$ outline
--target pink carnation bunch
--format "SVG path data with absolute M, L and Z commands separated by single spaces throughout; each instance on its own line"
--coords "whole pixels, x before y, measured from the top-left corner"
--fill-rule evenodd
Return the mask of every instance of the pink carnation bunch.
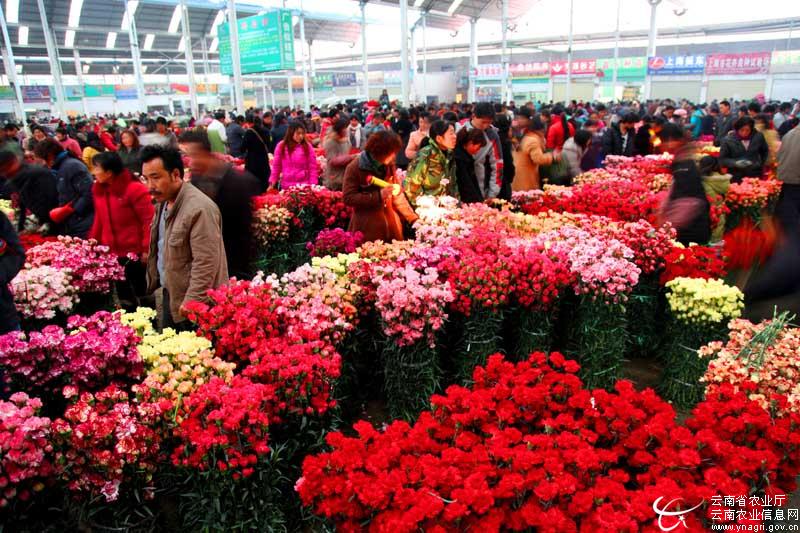
M 94 239 L 84 240 L 76 237 L 60 236 L 57 241 L 45 242 L 29 250 L 27 254 L 27 263 L 33 267 L 44 266 L 51 266 L 57 269 L 67 270 L 71 273 L 75 287 L 78 292 L 91 292 L 104 293 L 110 291 L 112 282 L 124 280 L 125 276 L 124 269 L 119 263 L 116 256 L 112 254 L 107 246 L 99 245 Z
M 21 270 L 10 284 L 17 310 L 24 318 L 49 320 L 55 318 L 57 312 L 66 313 L 70 312 L 79 299 L 70 271 L 57 268 L 47 265 L 28 267 Z

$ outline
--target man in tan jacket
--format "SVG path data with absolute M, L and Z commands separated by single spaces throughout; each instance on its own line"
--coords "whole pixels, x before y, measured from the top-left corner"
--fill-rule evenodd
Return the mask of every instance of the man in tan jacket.
M 212 200 L 190 183 L 183 181 L 183 163 L 179 151 L 158 146 L 147 146 L 142 151 L 142 174 L 145 178 L 152 198 L 158 203 L 151 228 L 149 252 L 147 262 L 148 292 L 154 292 L 160 285 L 163 289 L 163 304 L 162 327 L 189 328 L 185 313 L 185 304 L 191 301 L 208 301 L 207 291 L 224 284 L 228 281 L 227 265 L 222 233 L 220 212 Z

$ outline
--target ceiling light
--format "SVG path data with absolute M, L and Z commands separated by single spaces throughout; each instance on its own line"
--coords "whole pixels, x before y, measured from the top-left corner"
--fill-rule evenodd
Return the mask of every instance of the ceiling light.
M 19 0 L 7 0 L 5 14 L 7 23 L 13 24 L 17 24 L 19 21 Z
M 219 10 L 214 20 L 211 28 L 210 35 L 216 36 L 218 31 L 218 27 L 224 20 L 225 14 L 224 10 Z
M 109 32 L 107 36 L 106 44 L 106 48 L 114 48 L 117 36 L 117 32 Z
M 219 39 L 215 37 L 212 41 L 212 42 L 208 51 L 211 53 L 215 53 L 217 51 L 219 43 Z
M 181 11 L 182 7 L 179 3 L 175 8 L 172 15 L 168 30 L 169 33 L 177 33 L 179 25 L 181 21 Z
M 121 25 L 121 29 L 127 30 L 129 25 L 129 19 L 128 21 L 129 14 L 132 18 L 134 16 L 139 4 L 139 0 L 131 0 L 127 2 L 127 8 L 123 16 Z
M 78 28 L 80 19 L 83 2 L 83 0 L 71 0 L 70 9 L 69 8 L 68 26 L 74 28 Z
M 21 74 L 23 71 L 23 65 L 19 64 L 16 64 L 15 68 L 17 74 Z
M 90 69 L 90 65 L 88 64 L 84 64 L 82 68 L 82 73 L 87 75 Z
M 18 26 L 18 44 L 22 46 L 28 46 L 28 38 L 29 30 L 27 26 Z
M 148 51 L 152 49 L 154 43 L 155 35 L 153 34 L 147 34 L 145 37 L 144 46 L 144 50 Z
M 185 38 L 183 37 L 181 37 L 178 46 L 178 51 L 180 52 L 184 52 L 185 50 Z
M 64 46 L 67 48 L 72 48 L 74 45 L 75 35 L 75 31 L 73 30 L 66 30 L 65 37 L 65 42 Z
M 450 6 L 447 11 L 448 15 L 452 16 L 461 4 L 463 0 L 454 0 L 452 4 Z
M 414 6 L 415 8 L 419 8 L 424 2 L 426 0 L 415 0 Z
M 145 65 L 141 67 L 141 72 L 144 73 L 147 71 L 148 66 Z

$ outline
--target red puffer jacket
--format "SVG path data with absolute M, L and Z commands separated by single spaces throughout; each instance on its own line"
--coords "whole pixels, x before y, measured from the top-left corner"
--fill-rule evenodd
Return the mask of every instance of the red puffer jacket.
M 134 179 L 128 171 L 124 170 L 122 174 L 118 175 L 108 184 L 93 183 L 93 192 L 95 211 L 94 222 L 88 237 L 95 239 L 101 244 L 109 246 L 112 252 L 119 256 L 130 254 L 141 255 L 149 250 L 150 227 L 154 214 L 154 208 L 147 187 Z

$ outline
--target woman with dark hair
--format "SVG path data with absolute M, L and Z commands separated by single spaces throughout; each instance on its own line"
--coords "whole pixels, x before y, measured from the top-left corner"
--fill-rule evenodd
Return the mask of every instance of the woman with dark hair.
M 515 156 L 516 175 L 511 188 L 515 191 L 525 191 L 537 189 L 541 189 L 540 166 L 553 164 L 561 159 L 561 152 L 555 152 L 545 153 L 545 127 L 539 117 L 533 117 L 530 121 Z
M 398 112 L 398 119 L 392 123 L 391 128 L 401 139 L 402 144 L 404 148 L 408 145 L 409 139 L 414 127 L 409 118 L 409 112 L 405 109 L 400 109 Z M 405 156 L 405 151 L 401 150 L 397 155 L 397 167 L 406 170 L 409 164 L 409 158 Z
M 416 205 L 417 198 L 422 195 L 436 196 L 451 195 L 457 194 L 455 179 L 455 169 L 453 157 L 453 150 L 456 144 L 455 128 L 452 124 L 438 119 L 430 127 L 428 136 L 422 142 L 422 146 L 410 167 L 406 180 L 406 194 L 412 205 Z
M 495 116 L 494 125 L 498 131 L 503 163 L 503 172 L 500 190 L 496 198 L 509 201 L 512 193 L 512 185 L 516 172 L 514 162 L 512 140 L 511 120 L 507 114 L 500 113 Z
M 150 227 L 154 214 L 154 210 L 147 186 L 132 177 L 131 173 L 124 165 L 122 158 L 115 152 L 104 152 L 93 156 L 93 173 L 96 181 L 92 187 L 95 215 L 93 224 L 89 233 L 89 237 L 110 248 L 111 252 L 118 256 L 120 262 L 125 268 L 126 282 L 116 284 L 123 306 L 132 309 L 138 305 L 139 299 L 146 294 L 146 265 L 148 257 L 150 236 Z M 136 261 L 128 258 L 129 253 L 137 256 Z
M 84 163 L 73 156 L 54 139 L 49 138 L 44 140 L 37 145 L 35 151 L 36 157 L 44 162 L 46 166 L 52 170 L 56 177 L 56 187 L 58 195 L 58 206 L 50 211 L 50 219 L 56 224 L 64 224 L 64 234 L 81 238 L 85 238 L 92 225 L 94 215 L 92 195 L 92 177 Z
M 349 164 L 356 156 L 350 153 L 352 147 L 349 134 L 349 121 L 345 118 L 339 117 L 333 125 L 329 127 L 323 146 L 327 160 L 327 164 L 324 177 L 324 185 L 328 188 L 334 190 L 341 190 L 344 177 L 345 170 Z
M 721 141 L 719 160 L 721 167 L 726 168 L 733 177 L 732 182 L 736 183 L 741 182 L 743 177 L 760 177 L 765 163 L 769 155 L 769 148 L 763 135 L 755 129 L 755 122 L 750 116 L 743 116 L 734 121 L 734 129 Z
M 31 128 L 31 136 L 26 142 L 26 150 L 29 152 L 35 152 L 36 146 L 50 137 L 44 127 L 37 125 Z
M 410 225 L 419 218 L 411 207 L 402 191 L 402 186 L 395 174 L 396 168 L 395 163 L 397 152 L 403 147 L 400 138 L 392 132 L 378 131 L 371 135 L 361 155 L 350 163 L 345 172 L 343 187 L 343 199 L 345 204 L 353 208 L 353 212 L 348 231 L 362 231 L 367 242 L 380 240 L 387 242 L 403 239 L 403 220 Z M 374 177 L 389 185 L 384 187 L 373 181 Z
M 121 132 L 120 137 L 120 145 L 117 151 L 126 169 L 133 174 L 140 174 L 142 165 L 140 158 L 141 148 L 138 136 L 132 129 L 126 129 Z
M 662 209 L 661 217 L 666 222 L 670 222 L 677 232 L 677 240 L 686 246 L 691 243 L 706 244 L 711 238 L 710 206 L 688 137 L 688 133 L 680 126 L 667 122 L 659 134 L 663 151 L 674 154 L 672 168 L 673 180 L 667 200 Z
M 454 157 L 456 169 L 456 178 L 459 197 L 462 203 L 480 203 L 484 200 L 475 170 L 474 157 L 488 142 L 482 130 L 462 128 L 457 135 Z
M 289 125 L 283 140 L 278 143 L 275 149 L 271 176 L 269 180 L 271 189 L 275 189 L 279 187 L 283 189 L 299 185 L 319 185 L 319 172 L 314 149 L 306 139 L 304 126 L 300 122 L 293 121 Z
M 589 149 L 592 142 L 593 133 L 590 131 L 582 129 L 575 133 L 575 135 L 566 141 L 563 148 L 562 155 L 566 161 L 568 174 L 570 181 L 576 176 L 582 172 L 581 167 L 581 162 L 583 157 Z
M 562 105 L 556 105 L 552 110 L 549 127 L 547 130 L 547 138 L 546 147 L 551 150 L 560 151 L 568 138 L 573 136 L 575 132 L 574 126 L 567 120 L 566 111 Z
M 265 113 L 262 119 L 251 115 L 246 120 L 252 124 L 251 128 L 246 129 L 243 139 L 242 149 L 244 154 L 245 164 L 245 170 L 254 176 L 258 180 L 260 193 L 266 191 L 268 187 L 270 174 L 270 168 L 268 156 L 271 142 L 270 132 L 265 126 L 264 120 L 272 120 L 272 113 Z

